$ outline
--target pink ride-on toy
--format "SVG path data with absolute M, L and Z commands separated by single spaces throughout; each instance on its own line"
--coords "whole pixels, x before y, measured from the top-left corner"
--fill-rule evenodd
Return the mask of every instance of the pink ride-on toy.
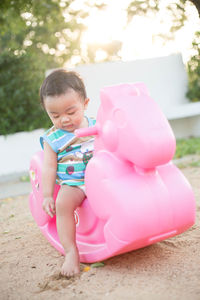
M 156 103 L 149 97 L 147 89 L 143 83 L 123 84 L 104 88 L 101 92 L 101 104 L 98 113 L 96 125 L 93 127 L 81 129 L 76 132 L 77 136 L 95 135 L 95 152 L 86 169 L 85 180 L 87 196 L 81 207 L 76 210 L 75 215 L 77 230 L 76 237 L 80 255 L 80 261 L 88 263 L 103 260 L 115 255 L 143 247 L 176 235 L 182 233 L 194 224 L 195 218 L 195 202 L 192 190 L 187 180 L 175 165 L 171 161 L 175 151 L 175 138 L 167 120 Z M 33 191 L 30 195 L 30 209 L 36 222 L 45 236 L 56 249 L 64 253 L 57 234 L 56 225 L 56 215 L 52 219 L 42 210 L 42 189 L 41 172 L 43 156 L 43 152 L 39 151 L 31 160 L 30 171 Z M 55 185 L 55 199 L 60 186 Z

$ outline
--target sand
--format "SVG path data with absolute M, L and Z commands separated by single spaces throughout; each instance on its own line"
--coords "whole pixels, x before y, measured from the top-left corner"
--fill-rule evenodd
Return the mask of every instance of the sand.
M 71 279 L 62 278 L 59 274 L 60 267 L 63 261 L 63 257 L 47 242 L 36 225 L 30 213 L 28 206 L 28 195 L 0 200 L 1 230 L 0 269 L 0 300 L 13 299 L 14 300 L 23 299 L 97 299 L 136 299 L 141 300 L 146 299 L 150 300 L 165 299 L 200 300 L 200 227 L 199 223 L 200 193 L 200 167 L 187 167 L 182 169 L 183 172 L 190 182 L 194 190 L 197 204 L 197 215 L 196 224 L 186 232 L 178 236 L 142 249 L 111 258 L 105 261 L 103 267 L 95 268 L 90 265 L 81 264 L 81 275 Z

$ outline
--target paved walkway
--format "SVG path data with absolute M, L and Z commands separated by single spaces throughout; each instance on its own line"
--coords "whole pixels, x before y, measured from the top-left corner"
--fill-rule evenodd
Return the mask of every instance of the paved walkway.
M 0 177 L 0 199 L 4 199 L 6 198 L 13 197 L 21 195 L 29 194 L 31 190 L 31 185 L 29 181 L 25 181 L 28 179 L 28 173 L 17 173 L 19 174 L 15 174 L 8 176 Z

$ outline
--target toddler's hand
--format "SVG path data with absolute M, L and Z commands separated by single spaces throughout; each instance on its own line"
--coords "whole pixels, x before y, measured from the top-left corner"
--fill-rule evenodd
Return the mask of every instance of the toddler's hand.
M 53 198 L 54 197 L 48 197 L 44 198 L 44 200 L 42 206 L 44 211 L 51 217 L 53 217 L 54 216 L 56 212 L 55 206 L 55 202 Z

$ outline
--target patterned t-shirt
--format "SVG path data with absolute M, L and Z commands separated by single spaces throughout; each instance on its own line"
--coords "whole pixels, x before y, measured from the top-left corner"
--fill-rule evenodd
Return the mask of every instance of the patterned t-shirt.
M 59 129 L 56 129 L 54 126 L 47 130 L 44 134 L 40 139 L 40 141 L 42 148 L 45 140 L 57 154 L 57 172 L 56 183 L 60 185 L 67 184 L 67 185 L 76 186 L 84 184 L 84 177 L 86 165 L 93 154 L 94 146 L 94 136 L 82 137 L 76 137 L 74 133 Z M 96 120 L 88 118 L 88 127 L 95 125 Z

